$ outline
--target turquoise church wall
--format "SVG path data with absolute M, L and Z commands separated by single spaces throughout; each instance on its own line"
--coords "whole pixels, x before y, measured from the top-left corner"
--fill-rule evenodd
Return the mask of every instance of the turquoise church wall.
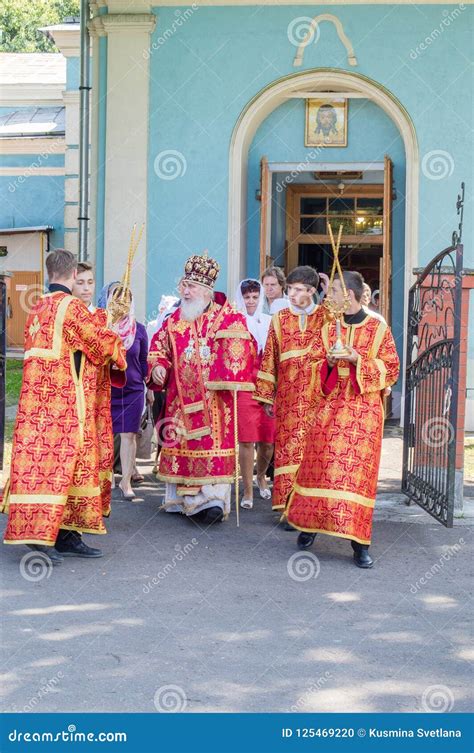
M 50 247 L 62 247 L 64 240 L 64 176 L 30 176 L 20 180 L 24 176 L 1 176 L 0 181 L 0 228 L 37 226 L 42 225 L 52 225 L 55 229 L 50 235 Z
M 177 8 L 156 8 L 157 26 L 151 38 L 148 197 L 148 309 L 151 314 L 161 293 L 173 291 L 187 254 L 206 248 L 221 262 L 220 288 L 225 288 L 227 271 L 228 175 L 229 145 L 237 119 L 250 100 L 262 89 L 283 76 L 320 67 L 330 67 L 367 76 L 388 89 L 402 103 L 414 123 L 420 151 L 419 265 L 424 264 L 440 249 L 448 244 L 456 221 L 454 205 L 461 180 L 470 180 L 466 157 L 471 147 L 469 128 L 472 98 L 468 68 L 472 6 L 332 6 L 322 10 L 338 17 L 353 46 L 359 64 L 355 67 L 348 65 L 347 54 L 332 24 L 323 23 L 317 43 L 307 46 L 302 68 L 292 67 L 296 49 L 289 41 L 287 30 L 293 19 L 313 14 L 309 6 L 199 7 L 176 29 Z M 389 121 L 381 124 L 377 136 L 369 119 L 364 129 L 362 112 L 359 145 L 351 135 L 348 149 L 333 150 L 328 160 L 374 158 L 367 132 L 376 139 L 376 151 L 389 153 L 394 159 L 397 194 L 402 198 L 404 190 L 404 168 L 400 140 Z M 398 249 L 394 277 L 402 275 L 403 219 L 401 207 L 395 209 L 394 246 Z M 178 177 L 171 181 L 160 159 L 169 150 L 180 153 L 174 155 Z M 472 216 L 466 212 L 464 234 L 467 257 L 472 255 Z M 279 150 L 278 133 L 273 134 L 273 145 L 269 134 L 267 151 Z M 444 29 L 428 46 L 423 40 L 441 25 Z M 299 126 L 293 142 L 301 154 L 302 134 Z M 255 244 L 255 222 L 249 224 L 250 241 Z M 395 136 L 394 145 L 386 146 L 391 128 Z M 252 155 L 251 170 L 261 154 Z

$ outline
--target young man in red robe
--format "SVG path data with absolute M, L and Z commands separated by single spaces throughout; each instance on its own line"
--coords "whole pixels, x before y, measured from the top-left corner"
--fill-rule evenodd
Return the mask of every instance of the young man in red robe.
M 25 329 L 24 373 L 13 439 L 11 467 L 1 509 L 9 514 L 4 540 L 8 544 L 24 544 L 47 555 L 54 565 L 65 556 L 98 557 L 102 555 L 100 550 L 89 547 L 82 539 L 81 533 L 105 534 L 99 470 L 99 440 L 96 424 L 96 398 L 99 368 L 112 365 L 122 371 L 127 367 L 121 339 L 90 313 L 82 301 L 70 294 L 77 271 L 77 258 L 68 251 L 58 250 L 48 254 L 46 263 L 50 285 L 49 292 L 38 300 L 28 317 Z
M 383 401 L 384 391 L 398 380 L 399 360 L 391 331 L 385 322 L 370 315 L 362 308 L 363 278 L 358 272 L 344 272 L 343 277 L 350 303 L 342 322 L 342 337 L 350 352 L 344 358 L 335 358 L 328 354 L 337 337 L 335 321 L 325 321 L 311 354 L 313 377 L 309 397 L 311 409 L 302 459 L 283 515 L 293 527 L 299 530 L 298 545 L 301 550 L 311 547 L 317 532 L 350 539 L 356 566 L 369 569 L 373 564 L 369 549 L 383 435 L 384 411 Z M 343 303 L 344 293 L 340 279 L 336 278 L 329 293 L 339 305 Z
M 319 283 L 319 275 L 311 266 L 300 266 L 291 271 L 287 279 L 289 307 L 281 310 L 273 316 L 256 384 L 255 399 L 263 403 L 268 415 L 276 415 L 276 427 L 274 461 L 274 481 L 272 499 L 272 510 L 283 510 L 293 486 L 295 475 L 301 461 L 311 400 L 311 355 L 315 339 L 319 336 L 324 314 L 323 308 L 315 303 L 314 299 Z

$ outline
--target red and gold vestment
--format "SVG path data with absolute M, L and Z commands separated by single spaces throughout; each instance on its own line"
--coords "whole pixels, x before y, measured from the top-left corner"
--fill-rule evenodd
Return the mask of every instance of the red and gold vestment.
M 325 323 L 322 328 L 318 354 L 314 353 L 313 380 L 310 397 L 312 404 L 303 456 L 284 514 L 290 524 L 301 531 L 321 532 L 350 539 L 365 545 L 370 544 L 373 510 L 375 501 L 382 443 L 384 416 L 382 391 L 397 381 L 399 370 L 399 360 L 392 334 L 386 323 L 368 315 L 361 323 L 342 326 L 343 339 L 361 355 L 356 366 L 342 359 L 330 370 L 325 356 L 335 339 L 335 322 Z
M 11 468 L 1 509 L 9 514 L 4 543 L 17 544 L 24 543 L 54 545 L 60 528 L 91 533 L 106 533 L 102 518 L 104 511 L 100 483 L 99 437 L 97 430 L 97 391 L 99 370 L 112 362 L 124 371 L 126 367 L 125 352 L 119 337 L 99 323 L 80 300 L 63 292 L 54 292 L 41 297 L 28 316 L 25 331 L 24 375 L 13 438 Z M 75 354 L 78 350 L 82 354 L 76 363 Z
M 315 340 L 319 335 L 325 312 L 322 307 L 318 306 L 309 314 L 295 313 L 291 308 L 283 309 L 273 316 L 260 370 L 257 377 L 255 399 L 275 406 L 276 426 L 274 461 L 275 468 L 272 501 L 272 509 L 283 509 L 294 482 L 295 475 L 301 461 L 311 398 L 311 381 L 312 377 L 311 358 Z
M 161 432 L 165 439 L 161 452 L 158 477 L 165 482 L 197 488 L 204 485 L 229 483 L 234 479 L 235 461 L 235 435 L 232 390 L 253 390 L 252 367 L 255 351 L 255 343 L 246 326 L 244 317 L 234 311 L 221 294 L 216 294 L 216 298 L 201 316 L 191 322 L 182 319 L 179 308 L 165 320 L 163 326 L 152 338 L 148 359 L 150 371 L 157 365 L 164 366 L 167 374 L 164 386 L 166 390 L 165 416 L 161 424 Z M 151 381 L 150 386 L 156 388 Z

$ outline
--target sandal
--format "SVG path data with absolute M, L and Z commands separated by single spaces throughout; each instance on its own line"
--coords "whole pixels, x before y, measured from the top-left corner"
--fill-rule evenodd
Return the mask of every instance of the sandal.
M 132 483 L 137 484 L 143 483 L 145 479 L 144 476 L 139 473 L 132 475 L 131 480 Z
M 243 509 L 247 509 L 249 510 L 253 508 L 253 500 L 251 499 L 242 498 L 240 505 Z
M 272 494 L 270 489 L 268 488 L 262 488 L 259 483 L 258 479 L 257 478 L 256 484 L 261 498 L 266 500 L 271 499 Z

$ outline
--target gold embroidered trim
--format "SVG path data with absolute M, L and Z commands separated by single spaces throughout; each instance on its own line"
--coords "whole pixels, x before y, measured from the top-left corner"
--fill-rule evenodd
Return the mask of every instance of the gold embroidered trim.
M 157 478 L 162 481 L 170 483 L 187 484 L 191 486 L 198 483 L 200 486 L 221 483 L 231 483 L 235 480 L 233 475 L 225 476 L 215 476 L 199 478 L 195 477 L 174 476 L 158 473 Z
M 376 363 L 380 371 L 380 379 L 379 383 L 380 389 L 381 390 L 385 389 L 386 385 L 386 379 L 387 369 L 385 363 L 380 359 L 376 359 Z
M 242 391 L 251 392 L 255 391 L 255 386 L 253 383 L 237 382 L 224 382 L 214 381 L 212 382 L 206 382 L 205 385 L 207 389 L 214 390 L 223 390 Z
M 303 487 L 298 484 L 294 484 L 294 492 L 300 494 L 301 496 L 316 497 L 320 497 L 328 499 L 340 499 L 373 508 L 376 500 L 374 500 L 352 492 L 319 488 Z
M 264 372 L 259 370 L 257 373 L 257 378 L 267 381 L 271 382 L 272 384 L 276 384 L 276 381 L 275 376 L 267 372 Z
M 240 331 L 230 330 L 221 330 L 216 333 L 215 338 L 216 339 L 233 338 L 250 340 L 251 336 L 249 332 L 244 330 Z
M 59 359 L 61 354 L 63 325 L 67 309 L 70 303 L 74 300 L 72 296 L 67 295 L 59 304 L 57 309 L 54 324 L 52 348 L 32 348 L 24 353 L 24 358 L 25 362 L 29 358 L 33 357 L 42 358 L 50 360 L 55 360 Z
M 371 358 L 376 358 L 382 342 L 388 327 L 388 325 L 384 322 L 380 321 L 379 326 L 376 331 L 373 343 L 370 352 Z
M 100 496 L 100 486 L 92 486 L 76 487 L 72 486 L 68 491 L 68 497 L 93 497 Z
M 184 406 L 184 413 L 189 414 L 197 412 L 204 409 L 204 402 L 202 401 L 198 401 L 198 402 L 190 404 Z
M 9 494 L 9 505 L 18 504 L 20 505 L 25 504 L 29 504 L 37 506 L 46 504 L 51 505 L 65 505 L 67 501 L 67 495 L 40 495 L 32 493 L 30 494 Z
M 298 464 L 294 464 L 292 465 L 282 466 L 274 469 L 274 476 L 277 476 L 290 473 L 294 473 L 298 470 L 299 466 Z
M 184 438 L 187 440 L 193 440 L 201 438 L 207 436 L 211 435 L 211 429 L 208 427 L 203 427 L 203 428 L 188 432 L 183 433 Z
M 33 544 L 49 546 L 55 546 L 55 540 L 45 539 L 32 539 L 10 540 L 4 539 L 3 543 L 9 545 L 18 545 Z
M 181 486 L 176 490 L 177 498 L 175 502 L 179 501 L 178 497 L 187 496 L 196 496 L 200 492 L 201 488 L 200 486 L 191 486 L 187 487 Z
M 256 394 L 252 394 L 252 399 L 256 400 L 256 401 L 271 405 L 272 406 L 274 405 L 274 401 L 275 400 L 262 397 Z
M 169 448 L 163 447 L 160 454 L 163 456 L 175 457 L 173 456 L 182 457 L 204 458 L 213 457 L 230 457 L 234 455 L 234 448 L 222 449 L 198 450 L 189 450 L 185 449 L 183 450 L 176 448 Z
M 292 358 L 302 357 L 307 355 L 311 352 L 312 344 L 303 349 L 287 351 L 280 354 L 280 360 L 279 358 L 280 363 L 281 363 Z
M 357 542 L 363 545 L 370 545 L 371 541 L 364 539 L 358 537 L 352 534 L 347 534 L 331 531 L 321 528 L 304 528 L 297 525 L 292 521 L 289 521 L 294 528 L 299 531 L 311 533 L 323 533 L 327 535 L 352 540 Z M 287 519 L 285 515 L 285 519 Z
M 278 343 L 279 347 L 281 347 L 281 328 L 280 313 L 282 312 L 278 312 L 272 316 L 272 322 L 275 333 Z

